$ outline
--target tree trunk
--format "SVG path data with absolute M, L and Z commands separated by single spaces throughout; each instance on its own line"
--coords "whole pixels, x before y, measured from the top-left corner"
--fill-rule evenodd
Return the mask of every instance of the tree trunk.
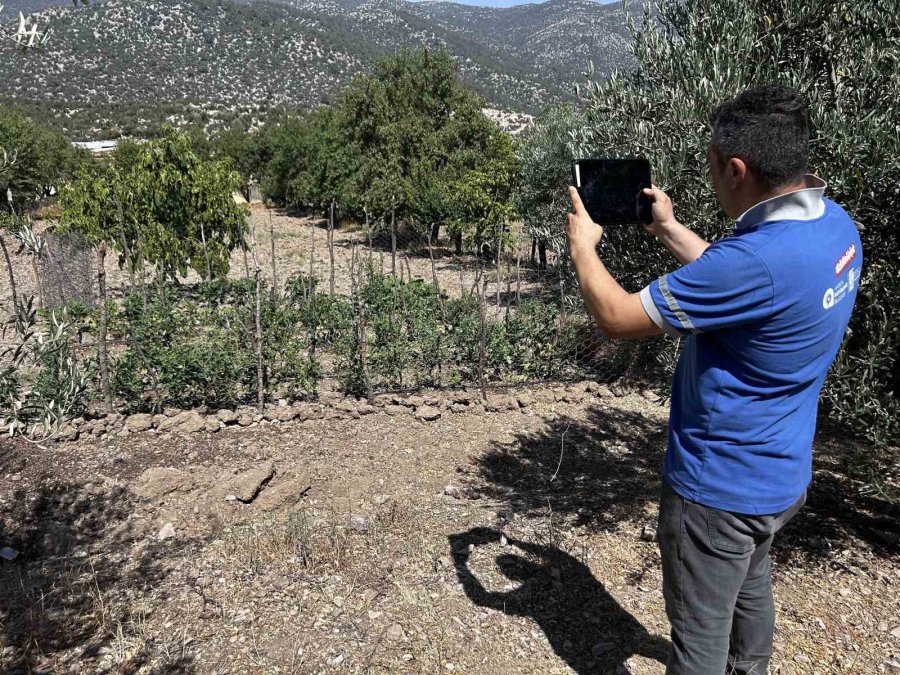
M 547 245 L 544 240 L 540 240 L 538 243 L 539 258 L 540 262 L 539 266 L 541 270 L 545 270 L 547 267 Z
M 105 260 L 107 249 L 107 243 L 104 239 L 100 244 L 98 251 L 98 279 L 100 312 L 98 341 L 99 351 L 99 364 L 101 387 L 107 410 L 112 411 L 113 404 L 109 381 L 108 366 L 107 333 L 108 323 Z
M 463 236 L 461 231 L 455 234 L 454 239 L 455 251 L 457 255 L 462 255 Z
M 429 237 L 430 241 L 433 245 L 437 245 L 439 242 L 440 222 L 436 222 L 431 225 Z
M 207 271 L 207 280 L 211 281 L 212 279 L 211 265 L 210 260 L 207 243 L 205 235 L 205 230 L 204 225 L 201 221 L 200 226 L 201 234 L 201 238 L 205 259 Z
M 2 233 L 0 233 L 0 247 L 3 253 L 7 268 L 10 284 L 13 305 L 14 309 L 18 302 L 17 293 L 17 289 L 11 260 Z

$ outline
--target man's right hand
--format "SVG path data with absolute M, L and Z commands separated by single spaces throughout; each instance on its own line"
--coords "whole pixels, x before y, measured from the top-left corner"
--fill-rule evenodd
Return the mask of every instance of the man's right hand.
M 671 200 L 666 193 L 655 186 L 644 189 L 643 193 L 650 199 L 652 206 L 652 222 L 644 225 L 645 230 L 659 239 L 673 254 L 684 265 L 694 262 L 705 250 L 710 244 L 675 219 Z
M 679 224 L 674 215 L 673 206 L 671 201 L 667 194 L 654 185 L 652 187 L 643 189 L 643 194 L 649 198 L 651 202 L 652 222 L 644 225 L 645 230 L 656 237 L 661 238 L 670 233 Z

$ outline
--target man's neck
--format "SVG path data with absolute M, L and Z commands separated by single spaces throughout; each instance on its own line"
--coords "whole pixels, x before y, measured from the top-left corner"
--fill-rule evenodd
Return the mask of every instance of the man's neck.
M 755 190 L 742 197 L 737 207 L 740 214 L 745 213 L 750 209 L 760 203 L 779 196 L 807 188 L 809 187 L 805 177 L 797 181 L 790 184 L 767 190 Z

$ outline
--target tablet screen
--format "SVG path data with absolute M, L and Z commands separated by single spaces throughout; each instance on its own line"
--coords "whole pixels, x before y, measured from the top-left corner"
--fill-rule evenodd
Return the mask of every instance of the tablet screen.
M 574 183 L 591 218 L 600 225 L 635 223 L 649 223 L 652 219 L 650 200 L 642 193 L 642 189 L 651 187 L 650 167 L 647 159 L 584 159 L 575 161 L 572 166 Z

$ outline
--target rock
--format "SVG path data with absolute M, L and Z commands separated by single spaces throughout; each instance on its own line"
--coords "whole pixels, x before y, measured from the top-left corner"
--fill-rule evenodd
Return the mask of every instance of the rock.
M 519 407 L 524 408 L 532 406 L 534 403 L 534 398 L 530 393 L 526 392 L 521 392 L 515 397 Z
M 257 419 L 258 413 L 257 409 L 247 406 L 241 406 L 235 411 L 236 417 L 236 421 L 239 426 L 246 427 L 250 426 L 254 421 L 258 421 Z
M 356 532 L 362 534 L 368 533 L 370 528 L 370 519 L 366 517 L 357 515 L 351 517 L 350 524 L 351 529 Z
M 339 654 L 328 657 L 326 660 L 326 663 L 328 666 L 336 668 L 342 664 L 344 660 L 343 654 Z
M 280 422 L 288 422 L 293 420 L 297 417 L 299 413 L 297 409 L 293 407 L 289 407 L 279 406 L 275 415 L 275 419 Z
M 61 442 L 77 440 L 80 434 L 79 429 L 69 422 L 61 426 L 57 432 L 56 439 Z
M 356 412 L 360 415 L 367 415 L 376 412 L 376 407 L 367 403 L 360 403 L 357 408 Z
M 240 473 L 232 480 L 228 482 L 226 492 L 235 496 L 237 500 L 246 503 L 251 503 L 265 486 L 271 480 L 275 473 L 275 468 L 273 463 L 270 461 L 259 466 Z
M 617 381 L 609 384 L 609 389 L 614 397 L 623 397 L 629 394 L 629 390 L 622 381 Z
M 200 414 L 192 410 L 190 411 L 185 411 L 173 416 L 167 416 L 158 426 L 159 431 L 164 432 L 168 431 L 176 433 L 193 433 L 201 431 L 206 428 L 206 421 Z
M 794 661 L 801 663 L 810 663 L 810 658 L 806 655 L 799 651 L 794 657 Z
M 387 638 L 393 640 L 402 640 L 405 636 L 404 630 L 400 624 L 393 624 L 389 626 L 385 633 Z
M 339 401 L 334 405 L 335 409 L 345 412 L 350 413 L 357 412 L 358 404 L 355 400 L 351 399 L 346 399 Z
M 469 404 L 454 403 L 449 406 L 452 413 L 459 413 L 464 412 L 469 409 Z
M 896 626 L 891 632 L 891 636 L 895 638 L 900 639 L 900 626 Z
M 402 405 L 390 404 L 384 407 L 384 412 L 391 416 L 407 414 L 410 412 L 409 408 Z
M 284 507 L 292 507 L 299 502 L 310 488 L 309 484 L 299 479 L 291 479 L 279 483 L 273 486 L 269 486 L 258 495 L 253 503 L 254 508 L 264 511 L 276 510 Z
M 137 413 L 127 417 L 125 421 L 124 428 L 131 432 L 142 432 L 153 428 L 154 422 L 154 416 L 149 414 L 141 413 Z
M 144 471 L 130 490 L 140 497 L 150 500 L 156 500 L 170 493 L 177 491 L 183 492 L 192 488 L 194 484 L 192 477 L 181 470 L 170 467 L 154 467 Z
M 658 402 L 662 399 L 656 392 L 650 389 L 646 389 L 642 392 L 642 396 L 646 399 L 651 402 Z
M 182 411 L 176 408 L 167 407 L 163 411 L 163 415 L 167 417 L 173 417 L 181 413 Z
M 297 419 L 301 421 L 312 419 L 319 419 L 323 417 L 324 413 L 321 406 L 317 404 L 307 403 L 295 405 L 297 412 Z
M 417 408 L 426 404 L 424 397 L 420 396 L 411 396 L 406 399 L 400 402 L 408 407 Z
M 224 409 L 219 411 L 215 414 L 217 418 L 226 425 L 232 424 L 236 423 L 237 419 L 237 414 L 233 411 Z
M 900 672 L 900 662 L 890 660 L 883 663 L 885 668 L 893 672 Z
M 441 411 L 433 406 L 425 405 L 420 405 L 415 412 L 415 417 L 422 420 L 429 421 L 433 421 L 439 419 L 441 416 Z
M 214 433 L 219 431 L 223 425 L 223 424 L 217 417 L 213 416 L 205 417 L 205 429 L 207 432 Z
M 504 547 L 508 546 L 508 540 L 504 534 L 501 534 L 499 545 L 502 547 Z
M 248 609 L 242 609 L 236 613 L 232 620 L 234 624 L 239 624 L 252 622 L 253 617 L 252 612 Z
M 466 405 L 470 404 L 472 402 L 473 398 L 470 392 L 464 391 L 453 393 L 452 399 L 453 403 L 457 404 Z
M 444 494 L 457 499 L 462 499 L 462 494 L 461 490 L 457 487 L 453 485 L 447 485 L 444 489 Z
M 157 539 L 162 540 L 168 539 L 176 536 L 176 532 L 174 526 L 169 522 L 164 525 L 159 531 L 157 535 Z
M 641 540 L 648 542 L 652 542 L 656 540 L 656 532 L 655 528 L 650 525 L 646 525 L 642 528 L 641 535 Z

